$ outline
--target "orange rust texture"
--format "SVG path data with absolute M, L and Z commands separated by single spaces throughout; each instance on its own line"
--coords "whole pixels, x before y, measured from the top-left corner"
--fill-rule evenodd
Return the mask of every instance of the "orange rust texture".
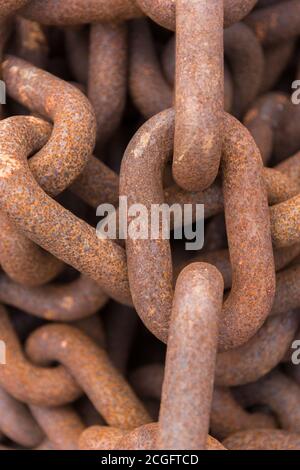
M 6 88 L 6 101 L 0 112 L 0 450 L 32 449 L 37 450 L 300 450 L 300 366 L 291 362 L 300 337 L 300 106 L 291 101 L 291 83 L 299 77 L 300 0 L 0 0 L 0 77 Z M 197 204 L 205 204 L 205 242 L 201 252 L 187 252 L 182 241 L 164 238 L 162 223 L 155 239 L 136 239 L 131 232 L 126 240 L 96 236 L 96 208 L 101 204 L 111 204 L 118 210 L 119 196 L 126 196 L 128 205 L 143 204 L 150 211 L 153 204 L 191 204 L 194 223 Z M 125 217 L 125 224 L 131 223 L 135 217 Z

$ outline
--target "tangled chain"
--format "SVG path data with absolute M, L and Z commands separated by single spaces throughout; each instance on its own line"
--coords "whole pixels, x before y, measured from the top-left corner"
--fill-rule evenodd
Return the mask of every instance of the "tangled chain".
M 300 449 L 300 366 L 292 362 L 293 346 L 300 335 L 300 106 L 291 101 L 292 83 L 300 78 L 299 44 L 300 26 L 300 0 L 0 0 L 0 41 L 1 77 L 8 99 L 0 108 L 0 339 L 5 348 L 5 363 L 0 365 L 0 448 L 54 450 L 149 449 L 216 450 L 233 449 Z M 152 204 L 204 204 L 206 223 L 204 248 L 198 254 L 186 252 L 180 242 L 163 238 L 123 240 L 97 236 L 95 212 L 100 204 L 118 205 L 120 196 L 126 197 L 129 204 L 141 204 L 150 209 Z

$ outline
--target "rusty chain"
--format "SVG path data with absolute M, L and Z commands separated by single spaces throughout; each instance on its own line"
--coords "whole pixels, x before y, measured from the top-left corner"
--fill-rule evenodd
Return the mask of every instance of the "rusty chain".
M 300 449 L 300 121 L 299 0 L 0 0 L 0 56 L 1 64 L 0 151 L 0 348 L 0 450 L 15 449 L 56 450 L 271 450 Z M 124 238 L 121 231 L 132 224 L 133 215 L 122 215 L 122 199 L 131 207 L 139 204 L 148 214 L 134 229 L 153 228 L 152 206 L 176 207 L 183 213 L 190 206 L 192 227 L 205 220 L 204 245 L 201 251 L 189 253 L 182 240 L 165 237 L 161 220 L 155 237 L 136 238 L 131 230 Z M 98 234 L 99 207 L 115 207 L 118 218 L 115 237 Z M 174 213 L 170 220 L 171 233 L 187 226 L 185 218 L 178 227 Z M 196 209 L 205 206 L 202 220 Z

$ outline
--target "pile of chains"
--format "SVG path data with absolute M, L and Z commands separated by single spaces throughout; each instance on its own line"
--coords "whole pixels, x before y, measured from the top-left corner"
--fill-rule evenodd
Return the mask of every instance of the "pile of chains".
M 0 367 L 0 449 L 84 450 L 141 449 L 183 450 L 300 449 L 300 356 L 295 348 L 300 348 L 300 100 L 296 90 L 300 85 L 300 0 L 0 0 L 1 85 L 6 97 L 1 107 L 0 136 L 0 333 L 2 360 Z M 202 251 L 186 251 L 181 240 L 128 238 L 124 240 L 96 236 L 96 208 L 103 203 L 117 207 L 121 195 L 131 204 L 205 205 L 205 241 Z

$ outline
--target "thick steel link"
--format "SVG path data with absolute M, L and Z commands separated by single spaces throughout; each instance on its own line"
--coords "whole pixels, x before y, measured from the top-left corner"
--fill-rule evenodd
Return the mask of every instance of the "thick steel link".
M 209 264 L 201 263 L 194 263 L 185 268 L 178 277 L 175 290 L 169 335 L 164 379 L 159 419 L 158 448 L 165 450 L 187 450 L 205 449 L 209 426 L 209 420 L 212 397 L 212 389 L 217 349 L 219 324 L 222 304 L 223 290 L 223 280 L 218 270 Z M 187 370 L 194 371 L 187 376 Z M 183 362 L 185 367 L 180 367 Z
M 203 190 L 210 186 L 215 179 L 219 169 L 222 144 L 222 117 L 224 105 L 223 36 L 223 0 L 198 1 L 182 0 L 176 0 L 176 69 L 175 92 L 175 107 L 176 111 L 174 145 L 173 176 L 179 186 L 189 191 Z M 194 40 L 190 41 L 191 33 Z
M 0 313 L 1 339 L 6 343 L 6 348 L 7 364 L 1 365 L 0 374 L 0 384 L 3 389 L 18 400 L 28 403 L 35 404 L 41 406 L 59 406 L 73 401 L 80 396 L 80 390 L 68 372 L 61 366 L 50 368 L 38 367 L 32 364 L 27 358 L 24 353 L 5 309 L 1 306 Z
M 98 141 L 105 142 L 114 132 L 119 125 L 124 110 L 126 97 L 127 73 L 127 29 L 125 24 L 109 24 L 105 25 L 101 24 L 96 24 L 91 26 L 90 39 L 89 69 L 88 96 L 94 108 L 96 116 L 98 133 Z
M 79 219 L 48 196 L 37 183 L 28 167 L 26 160 L 29 153 L 35 148 L 39 148 L 47 140 L 49 132 L 49 125 L 39 119 L 28 117 L 16 117 L 0 122 L 1 146 L 0 154 L 5 157 L 1 159 L 0 170 L 0 191 L 2 198 L 2 207 L 27 237 L 51 253 L 94 279 L 108 289 L 112 296 L 124 302 L 130 302 L 130 297 L 127 278 L 125 256 L 124 250 L 108 239 L 98 239 L 94 230 L 90 225 Z M 9 136 L 19 134 L 19 139 L 9 142 Z M 12 188 L 22 190 L 22 197 Z
M 243 344 L 261 327 L 270 310 L 274 295 L 274 269 L 266 197 L 261 178 L 261 161 L 258 151 L 246 130 L 230 117 L 225 116 L 224 160 L 223 164 L 225 209 L 227 216 L 227 228 L 232 264 L 235 270 L 233 287 L 230 295 L 225 302 L 222 317 L 219 348 L 226 349 Z M 166 341 L 172 301 L 172 269 L 169 244 L 168 240 L 132 240 L 128 237 L 126 244 L 129 280 L 134 304 L 140 316 L 148 328 L 161 339 Z M 173 135 L 172 131 L 174 119 L 173 112 L 169 110 L 149 120 L 136 134 L 127 149 L 122 163 L 120 187 L 120 193 L 127 196 L 129 204 L 141 203 L 149 208 L 151 203 L 163 203 L 162 172 L 172 150 Z M 240 214 L 241 218 L 231 218 L 229 214 Z M 241 144 L 241 134 L 249 145 Z M 153 261 L 157 256 L 159 260 L 154 267 Z M 147 157 L 149 153 L 153 154 L 151 162 Z M 259 285 L 254 281 L 261 278 Z M 252 236 L 250 241 L 249 236 L 250 231 Z M 247 221 L 250 225 L 246 228 Z
M 300 441 L 299 434 L 278 430 L 248 430 L 246 431 L 242 431 L 232 435 L 223 441 L 224 446 L 230 450 L 299 450 L 300 446 Z
M 175 30 L 176 0 L 136 0 L 137 3 L 148 16 L 167 29 Z M 245 17 L 250 12 L 257 2 L 257 0 L 224 0 L 224 24 L 226 27 L 239 21 Z
M 0 318 L 0 450 L 179 450 L 300 449 L 299 373 L 300 241 L 300 155 L 298 38 L 300 34 L 300 0 L 0 0 L 0 297 Z M 95 230 L 103 206 L 115 209 L 117 234 L 115 238 Z M 190 237 L 187 232 L 186 203 L 191 211 L 191 228 L 198 242 L 200 224 L 204 224 L 204 248 L 193 253 L 182 247 Z M 161 219 L 154 235 L 153 209 L 162 204 L 167 211 L 178 209 L 170 218 L 170 235 Z M 204 204 L 204 218 L 200 220 L 196 204 Z M 124 196 L 130 212 L 124 215 Z M 148 230 L 145 240 L 135 236 Z M 134 215 L 133 204 L 142 204 Z M 177 240 L 181 224 L 184 236 Z
M 52 324 L 39 328 L 29 337 L 26 347 L 27 354 L 38 363 L 44 364 L 55 360 L 65 365 L 66 369 L 76 378 L 76 382 L 81 386 L 96 408 L 108 424 L 123 429 L 130 429 L 149 422 L 148 414 L 120 373 L 113 367 L 105 351 L 99 347 L 87 336 L 72 326 Z

